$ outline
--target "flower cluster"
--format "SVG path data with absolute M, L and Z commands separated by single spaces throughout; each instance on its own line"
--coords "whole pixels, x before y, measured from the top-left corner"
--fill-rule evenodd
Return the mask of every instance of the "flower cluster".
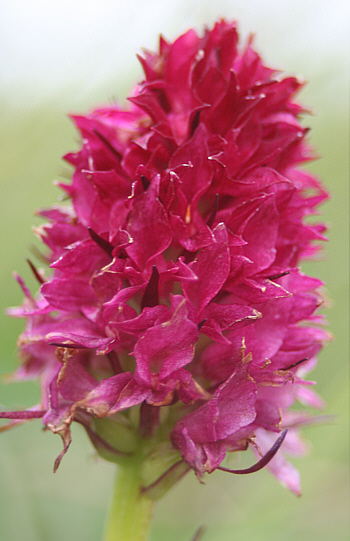
M 60 184 L 71 202 L 39 212 L 48 222 L 36 230 L 48 249 L 47 261 L 53 272 L 48 276 L 30 264 L 42 287 L 35 299 L 18 276 L 26 297 L 24 305 L 11 313 L 28 321 L 18 343 L 23 361 L 14 378 L 40 378 L 42 386 L 41 404 L 22 412 L 0 412 L 14 424 L 41 416 L 46 429 L 63 436 L 64 449 L 56 461 L 56 467 L 71 442 L 70 427 L 73 420 L 83 425 L 97 450 L 108 459 L 117 461 L 132 454 L 141 441 L 148 441 L 147 453 L 168 453 L 168 472 L 180 463 L 201 477 L 219 468 L 228 451 L 246 450 L 250 444 L 260 456 L 268 451 L 282 429 L 290 428 L 282 448 L 299 453 L 302 448 L 296 430 L 309 416 L 289 407 L 296 401 L 319 408 L 322 402 L 302 377 L 315 365 L 315 358 L 327 336 L 314 312 L 323 300 L 317 291 L 322 282 L 301 273 L 297 265 L 319 251 L 316 241 L 323 240 L 324 225 L 306 222 L 328 195 L 314 176 L 298 168 L 313 157 L 298 119 L 305 110 L 293 100 L 302 83 L 294 77 L 282 77 L 265 65 L 249 43 L 239 49 L 236 25 L 222 20 L 200 37 L 192 29 L 170 44 L 161 36 L 158 53 L 146 51 L 140 59 L 146 79 L 136 87 L 126 108 L 113 105 L 97 109 L 85 116 L 72 116 L 82 138 L 81 149 L 64 157 L 74 170 L 71 184 Z M 279 452 L 267 465 L 280 481 L 298 494 L 300 490 L 298 474 Z M 284 438 L 285 432 L 268 456 L 272 457 Z

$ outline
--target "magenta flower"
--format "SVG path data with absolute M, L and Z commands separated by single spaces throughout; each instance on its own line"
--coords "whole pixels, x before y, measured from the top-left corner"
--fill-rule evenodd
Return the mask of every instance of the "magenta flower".
M 40 378 L 42 387 L 41 403 L 25 412 L 0 412 L 14 424 L 42 416 L 43 427 L 62 436 L 64 447 L 55 464 L 56 469 L 71 440 L 71 422 L 81 423 L 100 455 L 120 463 L 142 446 L 144 464 L 158 464 L 144 480 L 145 490 L 167 488 L 192 467 L 199 478 L 220 468 L 227 452 L 246 450 L 250 444 L 260 458 L 256 466 L 234 473 L 249 473 L 265 466 L 293 492 L 300 494 L 298 471 L 283 457 L 283 451 L 299 453 L 304 449 L 296 431 L 312 417 L 291 408 L 295 402 L 318 408 L 322 403 L 303 376 L 315 366 L 316 356 L 327 337 L 315 312 L 322 302 L 318 289 L 322 282 L 300 273 L 300 262 L 317 254 L 326 226 L 306 220 L 328 196 L 316 178 L 298 167 L 314 157 L 298 119 L 304 110 L 293 98 L 303 84 L 294 77 L 282 77 L 264 65 L 250 43 L 239 49 L 236 26 L 223 20 L 199 37 L 192 29 L 171 44 L 161 37 L 158 53 L 145 52 L 140 59 L 146 79 L 136 87 L 125 109 L 115 105 L 97 109 L 85 116 L 72 116 L 82 138 L 81 149 L 64 157 L 74 168 L 72 184 L 60 184 L 71 202 L 39 212 L 48 222 L 36 230 L 48 249 L 46 257 L 52 272 L 48 274 L 31 266 L 41 285 L 37 298 L 32 297 L 21 278 L 17 277 L 26 297 L 24 305 L 10 313 L 26 319 L 26 329 L 18 341 L 23 362 L 14 379 Z

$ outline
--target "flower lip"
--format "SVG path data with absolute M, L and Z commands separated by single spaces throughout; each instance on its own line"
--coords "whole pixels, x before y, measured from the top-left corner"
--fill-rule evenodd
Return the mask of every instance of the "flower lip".
M 26 410 L 22 411 L 0 411 L 0 418 L 10 419 L 21 420 L 27 420 L 39 418 L 43 417 L 45 413 L 45 410 Z

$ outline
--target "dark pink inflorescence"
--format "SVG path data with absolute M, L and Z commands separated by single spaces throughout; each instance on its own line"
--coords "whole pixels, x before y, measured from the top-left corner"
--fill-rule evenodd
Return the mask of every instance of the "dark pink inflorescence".
M 315 358 L 327 337 L 315 312 L 323 300 L 317 291 L 322 281 L 300 273 L 300 262 L 317 254 L 326 227 L 306 220 L 328 196 L 316 178 L 298 167 L 314 157 L 298 119 L 305 110 L 293 100 L 303 83 L 293 77 L 282 77 L 265 65 L 249 43 L 239 49 L 236 25 L 222 20 L 200 37 L 192 29 L 170 44 L 161 36 L 158 53 L 146 52 L 140 59 L 146 79 L 136 87 L 126 108 L 112 105 L 72 118 L 82 137 L 81 149 L 64 157 L 74 168 L 72 183 L 60 185 L 71 201 L 39 213 L 49 221 L 36 231 L 48 248 L 47 260 L 53 272 L 48 276 L 30 264 L 41 285 L 39 295 L 34 299 L 18 276 L 26 298 L 23 307 L 11 310 L 13 315 L 26 318 L 26 328 L 18 343 L 23 361 L 15 376 L 18 380 L 40 378 L 42 386 L 41 404 L 24 412 L 0 412 L 14 424 L 41 416 L 45 427 L 63 437 L 64 449 L 56 461 L 56 467 L 71 442 L 70 427 L 73 420 L 83 425 L 96 448 L 110 459 L 131 455 L 134 449 L 126 443 L 125 431 L 136 432 L 142 439 L 172 446 L 172 452 L 200 477 L 219 468 L 228 451 L 246 450 L 250 444 L 261 457 L 257 470 L 271 460 L 267 467 L 292 491 L 300 493 L 298 473 L 283 457 L 283 450 L 299 453 L 303 448 L 296 429 L 310 418 L 304 412 L 289 409 L 296 401 L 318 408 L 323 404 L 302 376 L 315 366 Z M 273 457 L 286 433 L 272 446 L 284 428 L 290 428 L 280 451 Z M 108 438 L 103 422 L 109 422 Z

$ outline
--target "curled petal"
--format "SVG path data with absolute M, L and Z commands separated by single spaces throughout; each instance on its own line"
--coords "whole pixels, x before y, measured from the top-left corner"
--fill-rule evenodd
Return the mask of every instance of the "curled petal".
M 277 439 L 273 446 L 269 450 L 257 463 L 250 467 L 245 469 L 238 469 L 234 470 L 219 466 L 218 469 L 227 472 L 237 474 L 248 474 L 256 472 L 266 466 L 275 455 L 281 446 L 287 433 L 288 429 L 285 429 Z

